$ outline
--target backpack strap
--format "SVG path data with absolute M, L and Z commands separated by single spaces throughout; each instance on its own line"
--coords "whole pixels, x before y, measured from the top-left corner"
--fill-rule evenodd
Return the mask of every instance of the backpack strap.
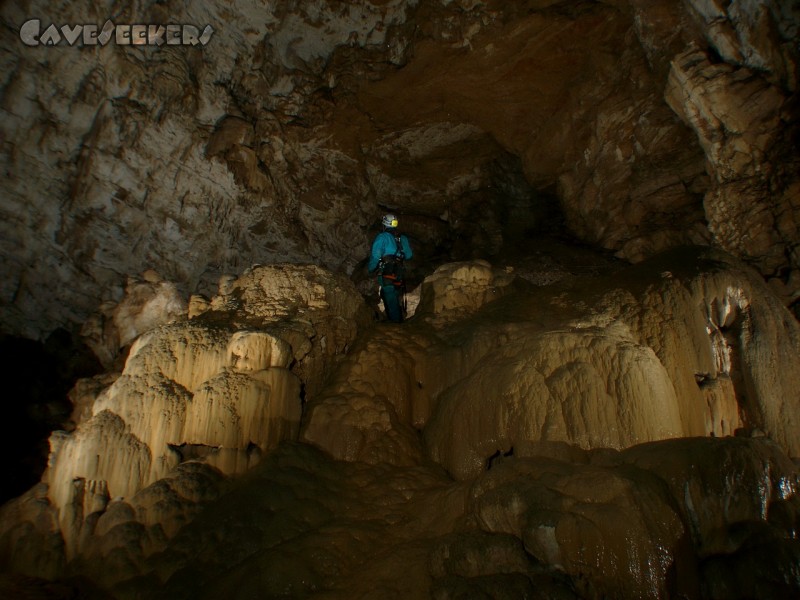
M 402 244 L 402 236 L 397 230 L 393 234 L 396 247 L 395 254 L 395 258 L 401 261 L 405 259 L 405 255 Z

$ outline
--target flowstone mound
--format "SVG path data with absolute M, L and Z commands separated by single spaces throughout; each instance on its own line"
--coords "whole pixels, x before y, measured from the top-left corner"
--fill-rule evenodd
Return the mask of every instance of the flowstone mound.
M 458 479 L 468 479 L 481 472 L 492 457 L 541 442 L 564 442 L 586 448 L 623 448 L 650 441 L 689 436 L 726 436 L 746 428 L 763 430 L 793 456 L 800 456 L 800 440 L 796 433 L 800 424 L 800 327 L 754 272 L 720 251 L 685 249 L 670 252 L 616 274 L 614 279 L 602 277 L 569 278 L 554 285 L 534 288 L 514 279 L 513 270 L 495 269 L 483 261 L 445 265 L 423 282 L 420 305 L 413 319 L 402 327 L 377 328 L 355 347 L 327 388 L 310 402 L 300 437 L 341 459 L 413 464 L 421 459 L 415 430 L 423 433 L 424 452 Z
M 782 578 L 781 594 L 762 597 L 790 597 L 800 586 L 795 567 L 800 548 L 792 533 L 771 516 L 788 503 L 788 514 L 797 515 L 798 470 L 776 444 L 763 439 L 730 438 L 725 440 L 695 438 L 642 444 L 620 452 L 606 451 L 587 452 L 576 461 L 565 460 L 566 452 L 560 457 L 517 457 L 501 462 L 477 479 L 471 489 L 472 507 L 482 530 L 510 535 L 520 538 L 528 555 L 568 575 L 582 598 L 623 598 L 708 597 L 708 589 L 720 589 L 729 573 L 706 568 L 709 561 L 716 565 L 735 558 L 740 549 L 767 539 L 772 541 L 764 545 L 778 551 L 770 568 L 759 564 L 744 577 L 752 587 Z
M 360 329 L 361 302 L 347 303 L 346 282 L 325 283 L 325 275 L 313 268 L 260 267 L 238 279 L 226 279 L 217 298 L 192 300 L 192 318 L 148 332 L 133 344 L 125 371 L 91 403 L 92 414 L 70 437 L 56 436 L 60 459 L 85 469 L 113 470 L 105 479 L 87 479 L 65 466 L 59 485 L 42 483 L 0 510 L 0 556 L 4 568 L 20 577 L 79 575 L 114 598 L 202 599 L 295 596 L 335 599 L 393 597 L 703 598 L 753 597 L 759 589 L 778 599 L 800 594 L 797 572 L 800 474 L 790 457 L 797 398 L 790 388 L 797 359 L 797 325 L 752 273 L 725 255 L 693 250 L 670 254 L 608 277 L 569 276 L 540 288 L 514 279 L 512 270 L 479 263 L 444 267 L 425 289 L 443 292 L 406 323 Z M 285 384 L 315 372 L 321 391 L 310 397 L 300 424 L 300 442 L 279 438 L 297 424 L 266 416 L 275 394 L 288 400 L 277 412 L 299 407 L 299 392 Z M 113 495 L 163 467 L 176 458 L 183 461 L 154 482 L 123 498 Z M 288 281 L 311 281 L 310 287 L 281 302 L 276 296 Z M 539 369 L 552 371 L 542 388 L 520 384 L 537 380 Z M 159 456 L 154 450 L 165 439 L 180 439 Z M 101 385 L 95 380 L 81 390 L 87 398 Z M 787 379 L 776 390 L 775 364 Z M 471 293 L 454 289 L 460 276 Z M 527 425 L 544 415 L 544 429 Z M 328 378 L 311 369 L 325 364 Z M 751 436 L 724 437 L 734 429 Z M 358 335 L 337 337 L 354 326 Z
M 457 478 L 469 478 L 481 471 L 490 457 L 538 441 L 563 441 L 586 448 L 601 447 L 623 448 L 648 441 L 686 436 L 729 435 L 742 428 L 758 428 L 766 432 L 792 456 L 800 456 L 800 439 L 797 435 L 800 415 L 800 326 L 753 272 L 721 253 L 688 250 L 674 251 L 619 274 L 619 282 L 591 279 L 561 286 L 554 292 L 511 296 L 487 307 L 486 313 L 459 327 L 460 348 L 451 350 L 449 371 L 458 370 L 461 376 L 450 375 L 451 384 L 436 397 L 423 433 L 430 456 Z
M 231 476 L 248 470 L 282 441 L 298 437 L 304 390 L 313 389 L 366 322 L 364 301 L 349 281 L 317 267 L 277 265 L 253 268 L 237 279 L 221 281 L 220 295 L 208 302 L 206 311 L 145 332 L 134 341 L 122 372 L 105 389 L 97 378 L 75 392 L 77 428 L 73 433 L 57 432 L 51 436 L 51 452 L 45 476 L 46 494 L 37 498 L 46 502 L 35 510 L 58 522 L 67 561 L 92 552 L 92 544 L 103 537 L 97 529 L 109 514 L 124 514 L 123 523 L 160 526 L 165 537 L 180 519 L 174 510 L 164 510 L 167 499 L 145 511 L 141 497 L 168 477 L 181 479 L 178 466 L 200 460 L 209 471 Z M 143 311 L 149 313 L 152 303 L 140 303 Z M 157 546 L 158 537 L 141 545 Z M 39 519 L 45 530 L 51 526 Z
M 89 346 L 107 369 L 111 369 L 122 348 L 130 345 L 139 335 L 156 327 L 182 318 L 186 313 L 186 303 L 174 283 L 163 280 L 159 274 L 152 270 L 147 270 L 139 277 L 128 276 L 122 300 L 116 303 L 111 301 L 105 303 L 82 326 L 81 335 Z
M 149 557 L 136 548 L 142 534 L 129 529 L 125 538 L 115 528 L 125 527 L 125 514 L 110 512 L 99 521 L 100 541 L 74 565 L 117 598 L 191 599 L 299 596 L 338 599 L 377 597 L 441 598 L 478 597 L 616 598 L 721 598 L 735 566 L 755 547 L 771 553 L 771 565 L 751 561 L 737 577 L 753 589 L 775 589 L 774 598 L 793 597 L 800 588 L 794 569 L 799 549 L 793 529 L 799 515 L 797 469 L 776 444 L 762 438 L 697 438 L 654 442 L 618 452 L 609 450 L 586 451 L 564 444 L 540 448 L 537 455 L 506 457 L 468 483 L 454 482 L 434 465 L 400 466 L 337 461 L 306 444 L 284 443 L 246 475 L 231 481 L 221 490 L 205 481 L 199 462 L 180 466 L 194 469 L 194 486 L 179 486 L 186 476 L 164 479 L 163 490 L 149 492 L 144 507 L 155 510 L 154 499 L 168 499 L 167 488 L 198 498 L 201 490 L 216 490 L 194 505 L 193 519 Z

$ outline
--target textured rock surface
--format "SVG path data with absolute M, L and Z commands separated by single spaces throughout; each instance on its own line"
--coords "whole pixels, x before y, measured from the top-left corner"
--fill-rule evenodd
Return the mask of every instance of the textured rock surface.
M 191 22 L 216 28 L 210 43 L 202 47 L 32 47 L 21 44 L 17 31 L 33 13 L 63 23 L 104 22 L 108 15 L 87 1 L 58 9 L 38 0 L 2 7 L 2 195 L 2 327 L 34 337 L 63 324 L 81 322 L 105 301 L 119 302 L 128 277 L 152 268 L 187 292 L 207 292 L 220 275 L 258 261 L 313 262 L 351 273 L 362 258 L 381 209 L 401 211 L 405 228 L 418 241 L 419 256 L 486 257 L 559 211 L 573 234 L 635 261 L 676 244 L 713 242 L 753 263 L 783 286 L 787 303 L 797 298 L 797 208 L 796 107 L 788 99 L 796 88 L 798 11 L 792 3 L 627 1 L 585 3 L 417 2 L 260 4 L 251 2 L 203 3 L 188 9 L 178 3 L 141 3 L 113 13 L 117 22 Z
M 541 442 L 561 441 L 587 448 L 623 448 L 649 441 L 688 436 L 729 435 L 744 427 L 763 429 L 793 456 L 800 454 L 797 386 L 800 379 L 800 327 L 754 272 L 721 253 L 687 250 L 677 251 L 606 278 L 568 280 L 556 287 L 526 292 L 519 285 L 508 285 L 513 275 L 502 269 L 497 277 L 484 262 L 445 265 L 422 284 L 422 296 L 415 320 L 402 328 L 379 329 L 353 351 L 332 386 L 310 402 L 301 437 L 342 459 L 402 463 L 417 460 L 419 449 L 409 427 L 423 431 L 427 452 L 456 478 L 467 479 L 479 473 L 493 456 Z M 488 298 L 496 301 L 475 312 Z
M 94 521 L 100 526 L 122 510 L 113 503 L 133 504 L 132 511 L 145 526 L 177 528 L 182 510 L 162 510 L 157 505 L 171 503 L 167 498 L 152 502 L 157 506 L 147 508 L 148 493 L 136 492 L 163 488 L 184 461 L 200 460 L 216 472 L 228 475 L 245 472 L 283 440 L 297 438 L 300 422 L 303 389 L 315 390 L 337 358 L 355 338 L 367 311 L 353 284 L 313 266 L 277 265 L 250 269 L 239 278 L 224 278 L 219 295 L 207 302 L 207 310 L 191 319 L 151 328 L 134 340 L 121 375 L 92 379 L 74 390 L 76 431 L 53 433 L 48 469 L 43 478 L 47 485 L 47 500 L 62 532 L 67 559 L 75 558 L 85 537 L 93 535 Z M 147 323 L 154 303 L 129 301 L 133 293 L 112 313 L 132 323 Z M 172 303 L 154 302 L 164 310 L 154 324 L 172 316 Z
M 753 271 L 718 251 L 690 249 L 625 267 L 599 258 L 592 272 L 547 283 L 551 265 L 499 268 L 480 260 L 444 265 L 422 285 L 418 313 L 406 324 L 362 328 L 366 308 L 352 283 L 317 267 L 282 265 L 254 267 L 239 277 L 223 277 L 218 296 L 190 302 L 192 317 L 146 331 L 133 342 L 123 374 L 92 379 L 75 391 L 77 429 L 54 435 L 50 468 L 42 484 L 0 508 L 0 567 L 14 576 L 0 582 L 8 588 L 46 576 L 69 588 L 68 574 L 85 577 L 84 587 L 119 598 L 199 598 L 295 595 L 329 597 L 518 597 L 537 593 L 559 598 L 684 596 L 716 599 L 740 590 L 771 589 L 776 597 L 793 597 L 800 589 L 796 574 L 799 472 L 788 455 L 797 455 L 798 325 Z M 306 410 L 300 415 L 300 381 L 307 385 Z
M 432 466 L 397 467 L 335 462 L 306 445 L 284 445 L 247 475 L 221 488 L 210 473 L 190 463 L 160 486 L 141 491 L 129 506 L 117 502 L 96 522 L 95 535 L 82 558 L 71 565 L 117 598 L 197 598 L 299 595 L 345 599 L 364 595 L 430 597 L 487 594 L 497 598 L 544 592 L 555 598 L 624 597 L 660 598 L 675 592 L 698 598 L 717 597 L 735 574 L 747 589 L 771 589 L 774 597 L 793 597 L 800 585 L 794 572 L 798 548 L 784 519 L 798 519 L 798 472 L 777 446 L 763 439 L 673 440 L 635 447 L 623 452 L 586 453 L 565 445 L 533 458 L 517 456 L 503 460 L 469 484 L 455 484 Z M 166 508 L 183 519 L 192 518 L 159 553 L 147 558 L 148 545 L 164 536 L 145 516 L 163 516 Z M 39 575 L 58 572 L 41 547 L 32 555 L 29 546 L 18 545 L 14 565 L 24 574 L 39 559 Z M 772 557 L 768 565 L 748 561 L 738 574 L 729 567 L 758 545 Z M 29 542 L 31 533 L 46 515 L 37 523 L 23 520 L 14 534 Z M 16 504 L 2 508 L 4 523 L 30 506 Z M 51 553 L 58 557 L 56 538 Z
M 619 453 L 588 454 L 569 465 L 562 457 L 506 460 L 480 478 L 470 490 L 478 520 L 486 531 L 511 534 L 521 538 L 528 554 L 571 575 L 581 597 L 630 597 L 657 598 L 678 595 L 701 597 L 702 580 L 692 552 L 701 560 L 710 556 L 731 554 L 738 543 L 726 535 L 729 530 L 762 520 L 769 510 L 789 497 L 796 498 L 796 469 L 775 445 L 735 439 L 722 441 L 696 439 L 647 444 Z M 790 553 L 771 567 L 787 580 L 787 592 L 799 583 L 792 573 L 795 557 Z M 750 580 L 770 580 L 771 576 L 762 571 L 750 573 Z M 708 472 L 697 461 L 699 453 L 713 466 Z M 762 481 L 759 494 L 745 482 Z M 695 498 L 710 493 L 708 498 L 697 504 Z M 729 547 L 715 545 L 725 539 Z
M 352 267 L 362 257 L 366 227 L 376 216 L 375 204 L 363 202 L 368 188 L 355 159 L 307 128 L 302 114 L 323 84 L 322 69 L 336 47 L 350 43 L 369 48 L 385 45 L 388 29 L 406 19 L 406 1 L 346 6 L 315 2 L 289 7 L 259 3 L 211 3 L 189 9 L 177 3 L 146 3 L 114 12 L 116 23 L 210 23 L 217 31 L 207 47 L 142 49 L 111 45 L 90 50 L 23 46 L 16 32 L 31 14 L 65 23 L 104 22 L 110 15 L 89 1 L 56 10 L 45 1 L 3 6 L 3 155 L 3 326 L 30 334 L 51 329 L 54 324 L 82 318 L 97 308 L 98 293 L 117 288 L 111 299 L 118 300 L 125 277 L 152 267 L 186 289 L 205 288 L 223 272 L 256 262 L 289 259 Z M 45 289 L 55 291 L 56 298 L 41 296 Z
M 149 270 L 140 277 L 128 277 L 124 297 L 119 303 L 107 302 L 100 307 L 100 312 L 94 314 L 85 322 L 81 330 L 81 336 L 107 368 L 111 367 L 123 347 L 127 346 L 141 334 L 155 327 L 175 320 L 186 315 L 186 303 L 178 291 L 174 283 L 163 281 L 157 273 Z
M 755 262 L 766 275 L 781 275 L 787 267 L 787 256 L 793 269 L 799 265 L 795 251 L 800 219 L 800 183 L 796 156 L 777 160 L 773 158 L 787 146 L 791 146 L 794 127 L 790 114 L 788 97 L 780 88 L 772 85 L 757 72 L 744 67 L 736 68 L 725 63 L 713 63 L 707 53 L 694 48 L 679 55 L 674 59 L 667 90 L 667 99 L 673 108 L 697 133 L 699 141 L 705 152 L 714 183 L 705 196 L 704 204 L 710 230 L 722 248 Z
M 17 30 L 32 14 L 61 23 L 103 22 L 112 10 L 84 1 L 57 6 L 37 0 L 0 6 L 0 271 L 0 329 L 35 337 L 93 316 L 82 331 L 106 364 L 126 367 L 75 386 L 74 431 L 53 433 L 50 466 L 43 482 L 0 510 L 0 594 L 109 595 L 116 598 L 385 597 L 798 597 L 800 342 L 797 323 L 783 306 L 799 299 L 797 151 L 798 9 L 796 3 L 758 0 L 454 1 L 143 2 L 112 9 L 117 23 L 210 22 L 216 33 L 207 47 L 24 47 Z M 416 248 L 410 276 L 421 284 L 418 313 L 402 327 L 367 327 L 368 313 L 354 284 L 380 212 L 397 211 Z M 684 242 L 717 245 L 756 267 L 769 283 L 728 256 L 708 251 L 676 252 L 626 271 L 608 259 L 567 264 L 536 254 L 506 265 L 506 259 L 551 226 L 633 262 Z

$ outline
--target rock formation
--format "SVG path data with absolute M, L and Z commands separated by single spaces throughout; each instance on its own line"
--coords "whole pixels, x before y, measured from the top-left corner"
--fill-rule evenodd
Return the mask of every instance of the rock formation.
M 298 437 L 303 397 L 302 387 L 313 392 L 365 323 L 366 307 L 351 283 L 314 267 L 278 266 L 254 267 L 240 277 L 221 281 L 220 294 L 212 299 L 203 313 L 149 329 L 134 341 L 121 374 L 105 388 L 95 386 L 99 378 L 82 387 L 75 413 L 78 426 L 73 433 L 56 432 L 52 435 L 49 465 L 45 475 L 47 503 L 58 521 L 68 560 L 75 557 L 98 516 L 121 511 L 108 503 L 143 502 L 136 492 L 173 477 L 183 461 L 198 460 L 214 472 L 229 475 L 245 472 L 282 441 Z M 137 303 L 128 296 L 109 314 L 128 315 L 131 323 L 143 323 L 151 316 L 153 302 Z M 147 523 L 169 528 L 169 516 L 152 507 L 147 511 L 134 504 L 135 513 Z M 174 315 L 171 303 L 158 303 L 164 310 L 155 323 Z M 134 299 L 141 296 L 137 287 L 133 292 Z M 138 306 L 139 312 L 131 313 L 130 306 Z
M 151 270 L 146 272 L 141 277 L 129 277 L 127 282 L 123 299 L 119 302 L 107 301 L 83 325 L 81 335 L 97 356 L 107 368 L 111 367 L 123 348 L 130 345 L 139 335 L 159 325 L 167 323 L 185 315 L 187 308 L 174 283 L 163 281 L 158 274 Z
M 513 266 L 477 261 L 445 264 L 423 282 L 416 314 L 407 324 L 366 328 L 367 309 L 352 283 L 316 267 L 289 265 L 259 266 L 221 281 L 218 296 L 190 301 L 191 316 L 146 331 L 133 342 L 123 370 L 105 389 L 98 378 L 80 387 L 83 415 L 74 432 L 53 434 L 50 464 L 41 484 L 0 510 L 0 555 L 4 569 L 25 576 L 61 577 L 76 572 L 119 599 L 154 594 L 163 598 L 300 594 L 407 593 L 414 597 L 547 593 L 559 597 L 729 597 L 729 571 L 762 548 L 776 555 L 774 564 L 753 567 L 740 589 L 772 588 L 776 597 L 800 589 L 792 573 L 800 552 L 794 532 L 800 515 L 797 433 L 800 327 L 756 272 L 722 252 L 706 249 L 673 251 L 629 268 L 608 262 L 595 273 L 544 283 Z M 301 414 L 301 381 L 308 401 Z
M 543 295 L 510 294 L 512 274 L 502 269 L 495 275 L 487 263 L 446 265 L 425 281 L 416 317 L 423 325 L 377 332 L 344 363 L 351 366 L 325 394 L 310 403 L 302 438 L 345 460 L 404 462 L 400 440 L 415 439 L 407 433 L 409 426 L 423 431 L 429 455 L 459 480 L 474 477 L 493 455 L 524 450 L 541 442 L 564 442 L 586 448 L 624 448 L 645 442 L 677 437 L 731 435 L 743 426 L 765 430 L 793 456 L 800 454 L 797 417 L 799 406 L 793 382 L 800 380 L 800 328 L 757 276 L 724 256 L 683 251 L 619 274 L 619 284 L 582 280 Z M 490 314 L 471 321 L 468 317 L 487 299 L 495 300 Z
M 0 595 L 116 598 L 323 597 L 782 598 L 799 596 L 800 271 L 797 91 L 800 13 L 794 4 L 764 0 L 431 1 L 397 0 L 334 2 L 142 2 L 113 8 L 114 23 L 189 23 L 214 29 L 206 45 L 68 44 L 72 25 L 109 20 L 108 8 L 82 0 L 61 6 L 34 0 L 0 6 L 0 165 L 4 174 L 0 202 L 0 329 L 42 340 L 55 327 L 78 329 L 107 371 L 74 385 L 71 421 L 50 436 L 50 460 L 39 484 L 0 507 Z M 385 210 L 397 212 L 416 252 L 409 266 L 413 317 L 401 326 L 372 323 L 363 258 Z M 19 27 L 34 17 L 62 28 L 58 46 L 24 44 Z
M 259 262 L 312 262 L 350 273 L 357 266 L 383 207 L 399 211 L 423 258 L 448 253 L 458 260 L 487 256 L 541 224 L 547 215 L 562 214 L 570 233 L 634 261 L 683 243 L 713 243 L 759 267 L 790 304 L 798 298 L 796 104 L 798 14 L 795 7 L 780 2 L 618 1 L 574 3 L 543 1 L 514 5 L 495 0 L 421 3 L 399 0 L 378 3 L 362 0 L 331 5 L 321 2 L 272 7 L 249 2 L 207 3 L 191 11 L 176 3 L 144 3 L 115 12 L 117 22 L 212 24 L 215 32 L 207 46 L 136 47 L 113 44 L 88 49 L 23 45 L 17 31 L 30 15 L 46 15 L 56 23 L 103 21 L 109 16 L 87 1 L 56 12 L 44 1 L 2 6 L 2 38 L 3 193 L 2 324 L 9 331 L 36 337 L 65 322 L 80 323 L 98 309 L 98 299 L 118 302 L 126 278 L 152 268 L 185 292 L 209 293 L 220 275 Z

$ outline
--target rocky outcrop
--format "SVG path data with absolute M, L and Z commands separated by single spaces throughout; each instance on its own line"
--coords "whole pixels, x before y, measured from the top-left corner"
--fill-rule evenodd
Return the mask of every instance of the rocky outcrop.
M 187 308 L 186 303 L 174 283 L 165 281 L 154 271 L 147 271 L 140 277 L 129 277 L 127 282 L 123 299 L 119 302 L 109 301 L 100 306 L 100 310 L 89 318 L 82 326 L 81 336 L 107 369 L 111 368 L 123 348 L 130 345 L 141 334 L 159 325 L 166 324 L 186 315 Z
M 34 14 L 63 25 L 108 19 L 103 8 L 81 0 L 57 8 L 37 0 L 0 7 L 0 85 L 2 193 L 0 197 L 0 328 L 36 338 L 60 325 L 86 322 L 82 333 L 111 371 L 74 387 L 73 431 L 52 434 L 50 464 L 41 484 L 0 508 L 0 541 L 1 591 L 47 579 L 84 578 L 114 597 L 214 598 L 267 596 L 386 597 L 666 597 L 797 597 L 798 445 L 800 329 L 784 306 L 800 298 L 797 240 L 797 9 L 790 3 L 743 0 L 618 0 L 597 2 L 383 1 L 272 3 L 144 2 L 117 8 L 116 22 L 190 22 L 215 28 L 209 44 L 189 47 L 27 47 L 19 38 L 19 25 Z M 421 282 L 414 318 L 403 325 L 369 327 L 369 314 L 354 284 L 381 211 L 397 212 L 415 247 L 410 277 Z M 537 269 L 537 257 L 505 262 L 544 227 L 554 227 L 638 267 Z M 726 251 L 683 250 L 652 258 L 660 250 L 689 243 L 716 246 Z
M 675 57 L 667 89 L 667 99 L 675 111 L 694 129 L 705 152 L 714 183 L 705 196 L 704 204 L 710 230 L 721 247 L 758 265 L 763 274 L 786 276 L 788 266 L 795 270 L 799 263 L 794 251 L 800 219 L 800 182 L 797 178 L 797 161 L 790 158 L 787 164 L 777 157 L 789 141 L 793 127 L 787 96 L 758 73 L 747 68 L 711 62 L 707 54 L 695 48 Z
M 750 589 L 777 579 L 786 582 L 770 588 L 777 596 L 789 592 L 798 584 L 792 570 L 799 548 L 784 538 L 777 523 L 772 527 L 764 521 L 764 515 L 777 510 L 789 498 L 796 499 L 796 469 L 774 444 L 742 439 L 693 439 L 640 445 L 619 453 L 580 454 L 551 447 L 549 455 L 505 460 L 479 478 L 471 489 L 473 508 L 482 527 L 488 532 L 510 534 L 520 539 L 529 555 L 570 575 L 580 597 L 624 597 L 661 598 L 678 593 L 690 597 L 718 597 L 708 592 L 726 579 L 715 579 L 704 566 L 723 556 L 729 557 L 762 534 L 787 550 L 769 569 L 754 568 L 743 577 Z M 762 481 L 762 495 L 743 482 Z M 736 529 L 742 531 L 743 539 L 734 542 L 727 534 Z M 702 455 L 713 468 L 699 466 L 697 457 Z
M 88 2 L 73 4 L 63 11 L 38 1 L 2 6 L 2 102 L 4 191 L 2 205 L 3 327 L 34 337 L 68 321 L 80 322 L 97 309 L 99 295 L 113 288 L 117 299 L 127 276 L 152 268 L 187 291 L 209 292 L 220 275 L 259 261 L 313 261 L 333 267 L 352 268 L 361 258 L 367 243 L 366 229 L 378 213 L 356 158 L 307 129 L 302 114 L 323 85 L 322 69 L 336 47 L 352 44 L 356 48 L 384 47 L 392 27 L 405 21 L 409 4 L 405 0 L 334 7 L 318 1 L 295 8 L 211 2 L 195 8 L 148 2 L 113 13 L 116 23 L 187 23 L 212 26 L 215 32 L 207 46 L 144 48 L 111 44 L 84 51 L 77 47 L 24 46 L 17 31 L 33 15 L 57 25 L 102 24 L 112 16 Z
M 758 2 L 689 2 L 690 12 L 702 30 L 704 39 L 673 56 L 665 93 L 666 101 L 683 121 L 693 129 L 706 156 L 707 170 L 713 179 L 703 201 L 708 227 L 715 244 L 755 265 L 772 282 L 773 288 L 789 306 L 800 298 L 797 270 L 800 265 L 796 248 L 800 191 L 797 154 L 795 150 L 798 123 L 796 106 L 792 99 L 797 89 L 799 57 L 796 43 L 799 15 L 796 8 L 782 3 Z

